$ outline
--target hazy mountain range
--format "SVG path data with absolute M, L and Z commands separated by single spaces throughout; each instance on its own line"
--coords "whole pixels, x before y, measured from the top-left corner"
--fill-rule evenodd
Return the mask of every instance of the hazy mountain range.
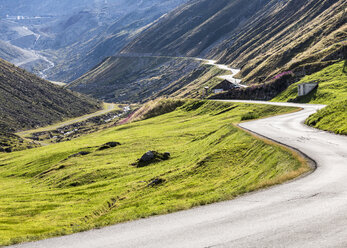
M 185 2 L 185 0 L 170 0 L 164 1 L 154 0 L 150 1 L 134 0 L 130 1 L 118 0 L 49 1 L 16 1 L 4 0 L 0 5 L 0 40 L 4 41 L 11 45 L 39 54 L 30 64 L 21 62 L 20 65 L 32 72 L 49 79 L 67 82 L 77 78 L 100 62 L 107 56 L 114 55 L 139 32 L 146 26 L 179 5 Z M 11 57 L 0 52 L 0 57 L 18 64 L 18 56 Z

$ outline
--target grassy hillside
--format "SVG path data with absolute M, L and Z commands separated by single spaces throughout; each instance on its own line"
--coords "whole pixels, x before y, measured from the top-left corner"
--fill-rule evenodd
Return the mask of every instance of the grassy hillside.
M 222 63 L 226 63 L 238 68 L 242 68 L 240 75 L 246 83 L 256 83 L 268 81 L 276 75 L 285 71 L 299 70 L 302 75 L 311 74 L 318 66 L 311 66 L 312 63 L 320 63 L 342 58 L 346 45 L 347 31 L 345 5 L 345 0 L 291 0 L 287 1 L 267 0 L 254 1 L 250 0 L 221 0 L 217 1 L 203 0 L 195 0 L 187 3 L 153 24 L 123 49 L 121 53 L 148 53 L 162 55 L 206 56 L 217 59 Z
M 333 102 L 340 101 L 347 99 L 347 61 L 345 60 L 334 64 L 314 74 L 307 76 L 300 81 L 292 85 L 286 90 L 272 100 L 275 101 L 292 101 L 296 100 L 298 102 L 306 103 L 329 104 Z M 319 86 L 317 90 L 305 97 L 296 99 L 298 93 L 298 85 L 302 83 L 308 83 L 310 82 L 318 82 Z
M 307 121 L 307 124 L 321 129 L 335 132 L 341 134 L 347 134 L 347 113 L 346 109 L 347 93 L 347 62 L 346 60 L 328 67 L 317 73 L 307 76 L 297 83 L 292 85 L 285 91 L 275 98 L 273 101 L 293 101 L 307 103 L 327 104 L 328 107 L 311 116 Z M 315 82 L 319 82 L 319 87 L 308 95 L 304 97 L 297 97 L 297 88 L 299 83 Z
M 105 61 L 89 72 L 73 82 L 67 88 L 84 93 L 103 100 L 121 102 L 140 102 L 151 97 L 185 75 L 190 73 L 200 66 L 200 62 L 189 58 L 159 57 L 144 56 L 142 57 L 108 57 Z
M 310 116 L 306 121 L 306 124 L 323 130 L 330 131 L 340 134 L 347 135 L 347 100 L 337 102 L 330 104 L 325 108 L 319 111 L 315 114 Z
M 0 152 L 10 152 L 33 148 L 39 146 L 33 142 L 32 142 L 25 140 L 18 136 L 12 133 L 5 130 L 2 130 L 0 126 Z
M 262 117 L 285 112 L 293 109 L 270 106 L 194 101 L 185 104 L 173 112 L 146 120 L 109 129 L 70 141 L 32 150 L 0 155 L 0 245 L 8 244 L 66 234 L 134 219 L 172 212 L 222 200 L 231 199 L 241 194 L 288 180 L 308 170 L 291 152 L 257 139 L 232 125 L 251 112 L 256 112 Z M 133 165 L 148 150 L 171 153 L 170 158 L 139 168 Z M 119 141 L 120 145 L 108 149 L 102 144 Z

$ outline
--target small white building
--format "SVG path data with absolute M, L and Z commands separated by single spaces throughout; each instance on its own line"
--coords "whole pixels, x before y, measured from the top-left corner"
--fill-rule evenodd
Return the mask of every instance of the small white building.
M 214 89 L 213 92 L 215 94 L 221 93 L 225 90 L 221 89 Z
M 298 87 L 298 96 L 304 96 L 308 94 L 312 91 L 318 87 L 318 83 L 302 83 L 304 84 L 299 84 Z

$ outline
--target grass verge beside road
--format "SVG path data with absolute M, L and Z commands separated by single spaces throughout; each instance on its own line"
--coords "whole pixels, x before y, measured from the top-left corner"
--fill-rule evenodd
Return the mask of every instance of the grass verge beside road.
M 307 76 L 297 83 L 290 86 L 289 88 L 271 101 L 277 102 L 280 101 L 292 101 L 295 99 L 296 102 L 306 103 L 325 104 L 329 106 L 314 114 L 307 119 L 306 124 L 320 129 L 337 133 L 347 135 L 347 60 L 345 60 L 328 67 L 317 73 Z M 311 82 L 319 82 L 319 87 L 304 97 L 297 98 L 297 90 L 298 84 L 304 83 L 308 83 Z

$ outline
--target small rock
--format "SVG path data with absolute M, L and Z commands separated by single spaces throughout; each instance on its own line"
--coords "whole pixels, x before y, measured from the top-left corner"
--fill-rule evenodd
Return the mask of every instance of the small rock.
M 69 156 L 66 160 L 70 158 L 81 156 L 84 156 L 89 154 L 92 152 L 86 151 L 82 151 L 80 152 L 79 152 L 75 154 Z
M 67 186 L 76 187 L 80 185 L 80 183 L 78 182 L 74 182 L 72 183 L 71 183 Z
M 146 186 L 149 187 L 153 187 L 161 184 L 165 182 L 165 180 L 160 178 L 157 178 L 153 180 Z
M 107 149 L 108 149 L 121 145 L 119 142 L 109 142 L 101 146 L 98 150 L 101 151 Z
M 115 147 L 119 145 L 122 145 L 118 142 L 109 142 L 105 144 L 106 146 Z
M 163 158 L 164 160 L 168 160 L 170 158 L 171 154 L 169 152 L 165 152 L 164 154 L 163 152 Z
M 83 156 L 90 154 L 92 152 L 86 151 L 82 151 L 77 154 Z
M 12 152 L 12 148 L 6 148 L 3 150 L 7 153 L 11 153 Z

